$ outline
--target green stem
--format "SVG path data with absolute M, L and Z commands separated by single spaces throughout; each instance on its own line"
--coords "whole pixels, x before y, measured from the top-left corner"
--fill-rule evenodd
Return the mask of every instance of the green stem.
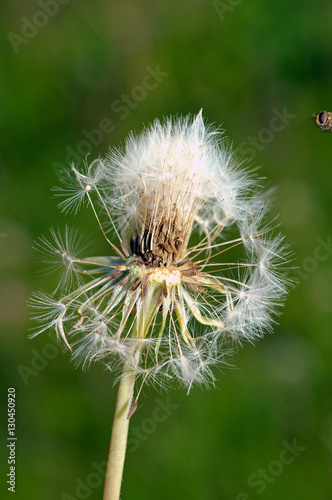
M 110 447 L 107 467 L 103 500 L 119 500 L 123 471 L 126 449 L 129 424 L 128 414 L 131 407 L 135 381 L 136 373 L 132 370 L 130 371 L 125 367 L 123 371 L 121 380 L 119 386 L 115 412 L 112 431 Z
M 129 424 L 135 380 L 141 356 L 142 345 L 140 342 L 134 352 L 132 360 L 129 367 L 125 365 L 124 367 L 119 386 L 113 425 L 105 482 L 104 495 L 103 500 L 119 500 L 127 442 Z M 158 282 L 149 286 L 148 291 L 143 299 L 143 303 L 138 309 L 133 327 L 132 339 L 144 339 L 146 336 L 152 321 L 158 309 L 158 300 L 162 288 L 162 284 Z M 132 309 L 135 300 L 135 296 L 131 296 L 132 304 L 129 299 L 123 314 L 126 322 L 126 317 Z

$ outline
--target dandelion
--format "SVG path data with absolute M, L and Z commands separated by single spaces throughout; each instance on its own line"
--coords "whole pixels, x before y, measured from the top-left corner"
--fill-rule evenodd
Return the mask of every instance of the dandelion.
M 47 261 L 53 267 L 55 257 L 65 273 L 56 291 L 65 290 L 58 299 L 40 292 L 33 297 L 32 305 L 40 311 L 35 317 L 42 323 L 36 334 L 53 327 L 59 337 L 69 347 L 76 362 L 84 365 L 101 360 L 118 375 L 120 383 L 113 427 L 104 500 L 119 499 L 129 420 L 137 405 L 137 399 L 144 383 L 168 384 L 174 379 L 189 390 L 193 385 L 215 383 L 213 366 L 225 362 L 230 350 L 244 341 L 252 342 L 271 329 L 276 311 L 286 292 L 287 282 L 283 268 L 288 257 L 282 236 L 274 234 L 274 228 L 265 222 L 269 194 L 262 191 L 261 180 L 236 161 L 234 154 L 226 149 L 220 131 L 205 125 L 200 112 L 196 117 L 169 118 L 163 124 L 157 120 L 139 136 L 130 135 L 123 150 L 111 150 L 107 157 L 85 165 L 81 172 L 74 165 L 64 180 L 65 184 L 55 195 L 64 197 L 59 205 L 63 211 L 76 211 L 87 203 L 91 207 L 108 246 L 107 256 L 82 258 L 76 255 L 78 233 L 67 230 L 63 239 L 58 232 L 52 231 L 53 244 L 43 238 L 39 243 L 52 258 Z

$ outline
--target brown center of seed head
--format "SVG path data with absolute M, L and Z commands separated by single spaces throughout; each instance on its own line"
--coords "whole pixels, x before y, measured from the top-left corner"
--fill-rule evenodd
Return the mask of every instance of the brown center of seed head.
M 144 223 L 141 234 L 131 238 L 130 243 L 130 247 L 133 254 L 141 258 L 143 264 L 147 267 L 169 267 L 175 264 L 181 260 L 181 251 L 184 249 L 182 232 L 175 220 L 171 221 L 162 220 L 158 225 Z

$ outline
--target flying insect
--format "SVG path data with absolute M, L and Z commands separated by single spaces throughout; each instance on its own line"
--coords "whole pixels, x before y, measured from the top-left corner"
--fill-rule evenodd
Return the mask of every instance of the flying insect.
M 328 131 L 332 131 L 332 112 L 327 112 L 323 110 L 317 113 L 312 115 L 312 116 L 315 120 L 316 125 L 322 130 Z

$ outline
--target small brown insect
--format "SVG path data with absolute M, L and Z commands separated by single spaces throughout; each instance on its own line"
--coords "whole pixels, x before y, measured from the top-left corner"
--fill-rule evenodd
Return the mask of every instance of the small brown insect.
M 312 115 L 312 116 L 315 120 L 316 125 L 322 130 L 331 131 L 332 129 L 332 112 L 327 112 L 323 110 L 317 113 Z

